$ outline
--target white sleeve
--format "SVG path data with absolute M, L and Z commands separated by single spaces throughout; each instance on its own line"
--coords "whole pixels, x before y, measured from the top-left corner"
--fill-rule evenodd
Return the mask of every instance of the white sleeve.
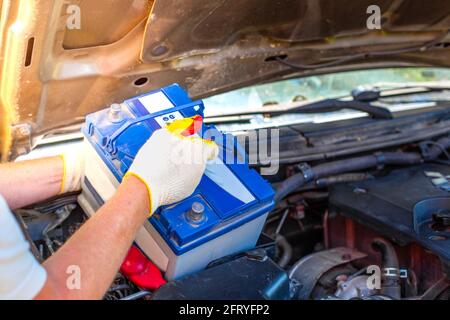
M 45 269 L 42 267 L 29 250 L 30 246 L 26 240 L 18 223 L 8 207 L 4 199 L 0 194 L 0 300 L 26 300 L 33 299 L 40 291 L 43 287 L 47 277 Z

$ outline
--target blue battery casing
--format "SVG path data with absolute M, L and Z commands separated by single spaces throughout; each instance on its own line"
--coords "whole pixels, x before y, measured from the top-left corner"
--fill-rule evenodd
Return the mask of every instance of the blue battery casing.
M 195 191 L 191 196 L 176 204 L 159 208 L 149 221 L 176 255 L 180 255 L 241 226 L 271 211 L 274 205 L 274 192 L 269 183 L 262 178 L 259 173 L 249 167 L 244 150 L 238 144 L 235 137 L 221 133 L 213 126 L 204 125 L 199 133 L 202 137 L 215 140 L 221 151 L 213 171 L 220 172 L 212 177 L 205 173 Z M 127 100 L 114 110 L 107 109 L 88 115 L 82 130 L 83 134 L 96 151 L 116 179 L 120 182 L 132 163 L 135 156 L 140 148 L 150 137 L 154 131 L 177 119 L 203 115 L 204 106 L 202 101 L 192 101 L 184 90 L 176 83 L 158 90 L 154 91 Z M 195 201 L 204 205 L 204 218 L 200 221 L 192 222 L 187 214 Z M 154 157 L 159 156 L 156 149 Z

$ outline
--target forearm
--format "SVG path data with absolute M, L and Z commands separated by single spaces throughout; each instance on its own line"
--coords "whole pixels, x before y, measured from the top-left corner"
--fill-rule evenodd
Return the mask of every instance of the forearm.
M 63 176 L 63 161 L 61 157 L 53 157 L 41 159 L 2 164 L 0 166 L 0 193 L 3 195 L 11 209 L 17 209 L 52 197 L 60 193 Z
M 110 286 L 138 231 L 148 215 L 149 205 L 149 196 L 144 184 L 134 177 L 129 177 L 121 185 L 114 196 L 92 217 L 50 258 L 43 263 L 48 275 L 47 283 L 36 299 L 101 299 Z M 67 270 L 71 266 L 77 266 L 81 272 L 81 290 L 71 290 L 67 288 L 66 283 L 68 277 Z

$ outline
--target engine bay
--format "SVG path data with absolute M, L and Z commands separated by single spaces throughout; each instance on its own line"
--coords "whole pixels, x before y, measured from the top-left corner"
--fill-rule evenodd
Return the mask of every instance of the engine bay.
M 321 132 L 305 129 L 282 128 L 280 140 L 280 168 L 277 174 L 266 177 L 272 188 L 256 174 L 263 168 L 257 162 L 252 169 L 244 162 L 238 167 L 228 167 L 254 199 L 235 206 L 240 208 L 228 216 L 220 205 L 220 196 L 214 201 L 211 184 L 200 185 L 198 194 L 180 204 L 163 209 L 145 229 L 160 249 L 159 255 L 152 255 L 153 246 L 148 246 L 148 235 L 136 239 L 138 260 L 153 270 L 165 278 L 150 283 L 133 278 L 123 266 L 104 298 L 108 300 L 161 299 L 225 299 L 338 300 L 361 299 L 367 300 L 434 299 L 450 299 L 450 160 L 447 150 L 450 146 L 450 137 L 438 132 L 426 138 L 416 137 L 409 142 L 390 140 L 380 133 L 403 135 L 409 126 L 407 116 L 395 122 L 381 129 L 378 122 L 378 139 L 386 141 L 386 145 L 361 143 L 358 148 L 351 146 L 339 155 L 328 150 L 323 158 L 304 151 L 300 157 L 295 154 L 304 142 L 313 149 L 326 150 L 328 138 L 333 137 L 332 148 L 342 143 L 349 147 L 352 138 L 361 137 L 355 128 L 361 120 L 357 118 L 352 130 L 344 123 Z M 134 144 L 115 144 L 124 156 L 107 158 L 111 151 L 108 139 L 120 137 L 110 126 L 119 123 L 117 116 L 128 117 L 130 113 L 123 107 L 114 106 L 93 118 L 88 118 L 84 137 L 99 135 L 90 154 L 105 150 L 100 159 L 95 156 L 89 159 L 90 171 L 86 176 L 82 194 L 69 194 L 16 212 L 33 246 L 33 253 L 41 262 L 52 255 L 93 213 L 106 199 L 107 180 L 112 176 L 116 178 L 111 185 L 117 184 L 131 159 L 130 152 L 145 136 L 141 120 L 132 135 Z M 449 116 L 448 111 L 438 110 L 422 117 L 424 122 L 435 125 L 434 130 L 441 130 Z M 191 116 L 201 109 L 199 102 L 181 101 L 176 117 Z M 172 109 L 167 115 L 153 114 L 150 118 L 165 122 L 174 114 Z M 165 237 L 163 232 L 187 222 L 182 232 L 172 233 Z M 189 257 L 191 241 L 200 253 Z M 224 226 L 228 228 L 216 237 L 213 233 Z M 100 179 L 101 172 L 118 171 Z M 206 209 L 208 217 L 195 220 Z M 369 125 L 363 131 L 368 137 L 371 129 Z M 340 131 L 347 131 L 347 139 L 340 135 Z M 197 201 L 202 205 L 203 211 L 197 208 Z M 217 214 L 220 218 L 218 222 L 213 219 Z M 435 116 L 441 121 L 430 121 Z M 252 151 L 244 145 L 247 154 Z M 412 114 L 418 124 L 420 119 Z

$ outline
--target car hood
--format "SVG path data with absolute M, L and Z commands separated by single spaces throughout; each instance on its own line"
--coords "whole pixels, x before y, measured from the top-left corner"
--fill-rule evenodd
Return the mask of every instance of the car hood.
M 305 75 L 371 67 L 425 65 L 450 66 L 447 31 L 450 27 L 450 1 L 392 0 L 388 1 L 360 0 L 182 0 L 113 0 L 79 1 L 53 0 L 4 0 L 2 5 L 0 66 L 2 74 L 0 87 L 1 103 L 1 145 L 3 156 L 15 141 L 29 141 L 33 137 L 81 120 L 84 115 L 138 94 L 175 82 L 186 88 L 194 99 L 256 83 L 299 75 Z M 378 8 L 380 12 L 380 30 L 375 20 Z M 303 66 L 300 68 L 290 67 L 280 61 Z

